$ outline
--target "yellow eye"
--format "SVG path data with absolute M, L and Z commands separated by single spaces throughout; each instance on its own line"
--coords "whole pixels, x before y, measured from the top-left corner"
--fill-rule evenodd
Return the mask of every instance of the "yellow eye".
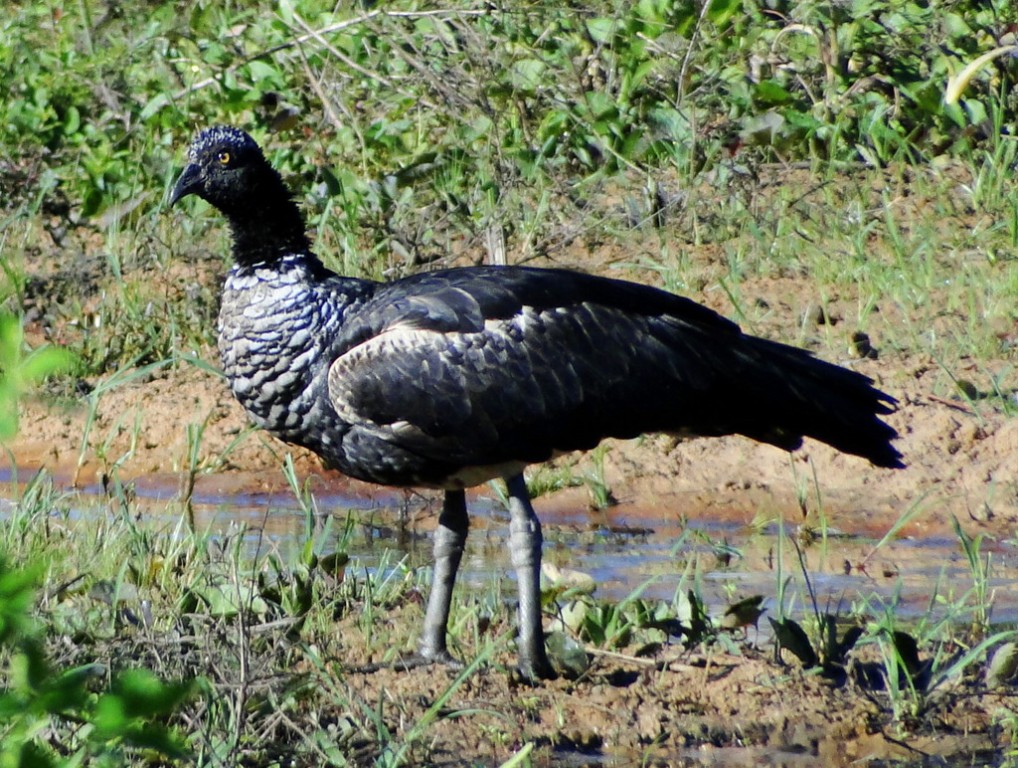
M 217 156 L 219 163 L 223 165 L 229 165 L 231 158 L 231 154 L 227 151 L 220 151 Z

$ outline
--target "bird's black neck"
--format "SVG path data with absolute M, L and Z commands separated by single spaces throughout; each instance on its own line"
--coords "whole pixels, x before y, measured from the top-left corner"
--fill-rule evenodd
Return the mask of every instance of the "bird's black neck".
M 242 203 L 223 211 L 229 222 L 233 239 L 233 255 L 236 262 L 245 265 L 274 262 L 289 254 L 309 252 L 310 242 L 305 231 L 305 221 L 298 207 L 278 175 L 270 169 L 271 173 L 266 175 L 248 195 Z

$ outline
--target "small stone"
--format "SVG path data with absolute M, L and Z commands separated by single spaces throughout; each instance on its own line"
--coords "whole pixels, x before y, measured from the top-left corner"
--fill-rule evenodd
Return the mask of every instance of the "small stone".
M 984 502 L 975 509 L 969 512 L 970 517 L 976 522 L 985 523 L 989 522 L 994 518 L 994 514 L 989 504 Z
M 852 334 L 850 341 L 848 353 L 851 357 L 861 359 L 875 359 L 879 356 L 877 350 L 871 345 L 869 335 L 863 332 L 857 331 Z
M 1010 682 L 1018 671 L 1018 644 L 1009 641 L 998 648 L 988 662 L 986 670 L 986 683 L 989 688 L 998 688 Z
M 957 388 L 966 399 L 971 400 L 976 400 L 979 396 L 979 391 L 973 383 L 964 379 L 957 379 L 956 384 Z
M 802 326 L 816 326 L 832 324 L 829 317 L 822 306 L 818 304 L 809 304 L 803 314 L 801 322 Z

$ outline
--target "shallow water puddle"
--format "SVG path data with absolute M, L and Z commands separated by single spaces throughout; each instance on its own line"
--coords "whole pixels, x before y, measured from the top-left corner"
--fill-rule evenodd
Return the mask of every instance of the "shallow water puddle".
M 680 524 L 681 511 L 664 507 L 648 510 L 619 505 L 603 513 L 554 505 L 543 511 L 539 499 L 536 506 L 544 529 L 544 562 L 590 575 L 597 584 L 596 597 L 617 602 L 636 593 L 647 599 L 673 600 L 677 592 L 696 588 L 713 612 L 750 595 L 766 595 L 769 615 L 776 616 L 774 601 L 779 579 L 792 579 L 785 598 L 793 616 L 809 609 L 802 571 L 791 537 L 797 537 L 820 610 L 846 614 L 867 600 L 874 611 L 893 601 L 897 618 L 937 618 L 975 587 L 973 574 L 958 540 L 946 537 L 900 538 L 876 548 L 877 539 L 832 530 L 804 533 L 795 526 L 770 523 L 757 532 L 736 522 L 696 518 Z M 431 564 L 430 531 L 440 503 L 416 501 L 414 513 L 401 512 L 397 504 L 318 495 L 318 508 L 342 518 L 349 514 L 360 520 L 361 532 L 349 553 L 357 565 L 369 569 L 395 561 L 390 550 L 396 547 L 412 568 Z M 471 530 L 458 584 L 484 591 L 496 577 L 513 578 L 508 547 L 508 515 L 494 495 L 482 494 L 471 500 Z M 213 520 L 259 528 L 281 550 L 302 544 L 304 519 L 287 497 L 274 497 L 239 506 L 218 501 L 206 508 Z M 1018 551 L 1011 544 L 984 540 L 981 549 L 983 561 L 990 558 L 990 578 L 985 587 L 993 599 L 993 623 L 1018 623 Z
M 683 510 L 666 504 L 650 509 L 624 503 L 599 512 L 558 499 L 534 502 L 545 529 L 544 561 L 554 566 L 591 575 L 597 584 L 596 597 L 616 602 L 632 595 L 669 601 L 692 587 L 702 596 L 710 613 L 721 613 L 727 605 L 753 595 L 765 595 L 766 615 L 777 617 L 776 595 L 780 581 L 790 580 L 785 593 L 786 609 L 793 618 L 812 610 L 795 545 L 798 541 L 819 609 L 845 615 L 867 604 L 871 616 L 893 602 L 897 618 L 940 618 L 954 605 L 976 605 L 974 576 L 959 541 L 953 537 L 899 538 L 877 547 L 877 535 L 861 536 L 842 530 L 803 530 L 792 523 L 769 522 L 754 530 L 750 522 L 699 518 L 682 522 Z M 325 482 L 314 496 L 316 515 L 314 524 L 322 553 L 334 548 L 348 523 L 352 531 L 347 548 L 354 570 L 390 567 L 404 558 L 409 568 L 426 567 L 431 561 L 430 535 L 440 504 L 439 498 L 387 490 L 359 493 L 342 482 L 338 487 Z M 242 535 L 250 555 L 274 551 L 285 559 L 303 547 L 308 521 L 291 492 L 283 488 L 251 492 L 252 480 L 220 480 L 214 488 L 207 482 L 192 495 L 196 526 L 217 535 Z M 513 578 L 508 549 L 508 515 L 490 488 L 483 488 L 469 499 L 471 530 L 458 584 L 478 590 L 489 588 L 493 578 Z M 1018 623 L 1018 551 L 1012 543 L 985 539 L 979 553 L 990 565 L 986 594 L 992 596 L 993 623 Z M 171 532 L 180 522 L 179 479 L 162 475 L 139 479 L 130 485 L 146 524 Z M 71 509 L 94 510 L 104 491 L 98 484 L 77 491 L 82 501 Z M 0 483 L 28 477 L 27 472 L 0 471 Z M 322 529 L 331 514 L 331 532 L 323 536 Z M 955 617 L 961 622 L 971 617 L 963 613 Z M 761 635 L 770 626 L 762 620 Z M 57 474 L 55 484 L 68 481 Z

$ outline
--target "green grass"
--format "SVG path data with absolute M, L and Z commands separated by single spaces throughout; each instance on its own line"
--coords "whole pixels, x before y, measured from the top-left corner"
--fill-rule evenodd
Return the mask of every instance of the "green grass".
M 13 97 L 0 106 L 0 139 L 8 159 L 2 171 L 12 183 L 0 243 L 0 297 L 16 313 L 26 304 L 26 283 L 43 265 L 49 279 L 90 278 L 95 290 L 74 291 L 47 312 L 80 359 L 83 376 L 172 357 L 174 352 L 208 347 L 221 260 L 195 257 L 196 243 L 225 252 L 225 239 L 203 235 L 216 217 L 164 211 L 161 202 L 195 127 L 229 121 L 252 131 L 299 192 L 323 257 L 343 272 L 380 277 L 463 259 L 493 258 L 504 250 L 513 262 L 562 257 L 571 244 L 634 243 L 633 262 L 653 269 L 667 287 L 695 291 L 725 282 L 735 301 L 745 280 L 794 273 L 812 276 L 819 296 L 852 290 L 860 327 L 883 326 L 897 348 L 941 349 L 986 359 L 1000 353 L 992 319 L 1011 319 L 1018 217 L 1005 188 L 1015 155 L 1009 68 L 973 80 L 956 109 L 940 105 L 943 84 L 1015 13 L 1009 4 L 904 5 L 876 0 L 855 7 L 799 3 L 787 19 L 748 3 L 714 2 L 703 15 L 689 2 L 601 3 L 567 15 L 552 3 L 521 6 L 395 7 L 339 16 L 324 2 L 283 3 L 273 14 L 242 7 L 199 6 L 183 17 L 169 3 L 151 7 L 141 18 L 86 0 L 59 10 L 16 4 L 0 34 L 0 78 Z M 25 259 L 25 247 L 53 236 L 83 253 L 69 260 Z M 728 267 L 699 276 L 690 248 L 718 246 Z M 800 160 L 810 168 L 776 196 L 759 184 Z M 946 303 L 957 318 L 924 317 L 923 308 Z M 753 312 L 733 300 L 727 310 L 752 322 Z M 893 304 L 907 320 L 885 310 L 876 318 L 875 305 Z
M 578 265 L 659 284 L 706 301 L 753 330 L 844 358 L 852 331 L 871 333 L 884 356 L 932 362 L 941 372 L 932 395 L 965 397 L 977 420 L 993 410 L 1013 419 L 1018 227 L 1012 170 L 1017 156 L 1015 66 L 1003 58 L 970 84 L 959 107 L 941 105 L 946 78 L 995 42 L 1018 17 L 1011 2 L 796 2 L 775 13 L 755 3 L 607 0 L 568 9 L 557 3 L 428 5 L 399 3 L 353 12 L 325 2 L 282 2 L 270 12 L 246 3 L 125 6 L 82 0 L 62 6 L 14 3 L 0 22 L 0 189 L 1 430 L 12 434 L 17 401 L 49 373 L 51 393 L 82 400 L 89 415 L 120 385 L 182 361 L 214 360 L 214 314 L 229 241 L 219 221 L 200 204 L 171 212 L 162 203 L 196 127 L 227 121 L 253 132 L 296 190 L 323 258 L 338 271 L 377 278 L 480 260 Z M 114 431 L 140 432 L 130 418 L 97 436 L 90 416 L 80 444 L 95 447 L 109 481 L 109 497 L 79 511 L 40 475 L 20 491 L 0 533 L 0 548 L 14 564 L 36 563 L 33 631 L 56 669 L 108 665 L 107 685 L 76 704 L 89 716 L 103 692 L 114 695 L 113 673 L 141 666 L 167 681 L 198 678 L 198 690 L 173 719 L 199 763 L 284 760 L 283 749 L 320 763 L 410 761 L 426 747 L 443 695 L 414 727 L 393 734 L 393 702 L 360 700 L 344 682 L 342 624 L 380 662 L 412 648 L 428 573 L 388 560 L 371 573 L 335 569 L 351 527 L 331 539 L 315 527 L 317 504 L 289 466 L 286 474 L 306 516 L 306 547 L 294 557 L 245 553 L 239 533 L 222 538 L 197 529 L 187 504 L 196 474 L 220 466 L 227 455 L 204 457 L 201 421 L 190 427 L 177 527 L 159 532 L 136 524 L 136 503 L 116 472 L 127 456 L 111 449 Z M 891 685 L 889 710 L 902 721 L 936 704 L 930 695 L 982 659 L 990 635 L 989 559 L 959 531 L 973 585 L 937 595 L 943 618 L 900 628 L 893 605 L 860 605 L 849 618 L 870 623 L 861 644 L 878 648 Z M 586 598 L 580 638 L 617 651 L 662 642 L 662 622 L 684 621 L 697 643 L 730 643 L 702 617 L 701 562 L 689 559 L 687 580 L 670 603 L 645 602 L 637 593 L 618 605 Z M 512 633 L 499 582 L 481 597 L 456 600 L 452 644 L 471 660 L 504 656 Z M 601 452 L 586 467 L 537 470 L 530 480 L 533 494 L 584 483 L 598 508 L 612 503 Z M 787 321 L 807 309 L 760 304 L 758 287 L 808 285 L 809 302 L 839 321 L 819 327 Z M 895 632 L 912 632 L 933 664 L 924 685 L 892 671 L 905 663 Z M 73 750 L 97 748 L 126 761 L 128 747 L 73 734 L 73 721 L 47 712 L 47 726 Z M 198 638 L 184 652 L 169 654 L 140 642 L 153 636 Z M 775 590 L 782 620 L 789 575 L 779 551 Z M 818 485 L 803 477 L 801 496 L 822 510 Z M 814 640 L 824 631 L 819 606 L 812 605 Z M 283 686 L 263 686 L 261 674 L 286 678 Z M 27 647 L 8 646 L 2 659 L 8 664 Z M 229 661 L 216 672 L 203 658 Z
M 5 523 L 2 550 L 16 563 L 36 563 L 33 574 L 42 596 L 22 601 L 26 608 L 34 605 L 30 648 L 36 656 L 48 651 L 51 665 L 66 672 L 94 667 L 115 680 L 135 669 L 147 669 L 166 681 L 195 681 L 185 702 L 178 696 L 167 712 L 141 702 L 138 714 L 163 720 L 170 710 L 179 713 L 171 754 L 186 752 L 203 765 L 255 754 L 269 760 L 274 749 L 314 755 L 318 737 L 278 722 L 268 743 L 254 737 L 281 711 L 300 721 L 310 706 L 359 713 L 356 701 L 337 696 L 334 662 L 308 667 L 307 660 L 340 658 L 343 640 L 335 632 L 336 618 L 354 612 L 368 652 L 386 656 L 393 647 L 407 647 L 408 639 L 394 643 L 385 615 L 423 587 L 414 573 L 383 561 L 372 573 L 345 568 L 333 552 L 341 552 L 355 528 L 335 532 L 328 523 L 295 557 L 281 558 L 268 546 L 252 554 L 249 531 L 241 529 L 212 536 L 210 531 L 190 532 L 185 508 L 177 502 L 165 514 L 178 516 L 176 525 L 141 526 L 133 495 L 115 487 L 108 502 L 94 500 L 95 508 L 82 508 L 88 500 L 60 495 L 42 474 L 28 484 Z M 102 702 L 90 690 L 46 692 L 36 686 L 33 695 L 47 695 L 52 714 L 45 727 L 52 735 L 45 751 L 56 763 L 78 752 L 99 755 L 74 723 Z M 0 714 L 0 733 L 6 746 L 32 742 L 39 726 Z M 111 765 L 127 764 L 144 744 L 127 740 L 114 750 Z M 0 649 L 4 680 L 17 680 L 18 654 Z M 362 728 L 348 738 L 368 739 Z M 75 638 L 70 645 L 52 641 L 62 637 Z M 405 622 L 409 634 L 416 621 Z M 306 671 L 293 673 L 298 662 Z M 278 687 L 269 681 L 286 678 Z M 186 740 L 180 733 L 186 721 Z
M 489 681 L 513 664 L 513 610 L 501 579 L 474 593 L 457 592 L 450 624 L 451 646 L 470 664 L 441 683 L 423 707 L 413 693 L 394 693 L 372 701 L 362 664 L 390 664 L 413 649 L 431 574 L 384 555 L 370 570 L 343 555 L 350 547 L 367 547 L 355 517 L 309 530 L 302 546 L 285 555 L 266 539 L 253 548 L 249 529 L 191 531 L 185 503 L 174 501 L 151 523 L 152 510 L 116 484 L 106 500 L 63 494 L 41 473 L 25 486 L 5 522 L 0 548 L 12 562 L 36 564 L 17 582 L 36 586 L 36 594 L 5 603 L 15 635 L 0 635 L 0 675 L 14 686 L 20 657 L 29 652 L 62 680 L 107 681 L 76 688 L 24 687 L 25 695 L 45 696 L 49 709 L 33 709 L 32 721 L 0 714 L 0 731 L 6 746 L 31 743 L 37 726 L 49 733 L 46 752 L 56 764 L 73 754 L 105 755 L 109 765 L 129 764 L 140 752 L 147 723 L 159 725 L 165 755 L 185 751 L 198 765 L 245 760 L 271 765 L 295 759 L 330 764 L 408 765 L 424 760 L 443 720 L 476 718 L 482 731 L 492 719 L 512 723 L 522 699 L 503 712 L 497 705 L 469 707 L 471 678 L 482 666 Z M 774 572 L 777 605 L 764 606 L 784 626 L 783 645 L 836 682 L 865 668 L 872 677 L 855 680 L 885 712 L 886 722 L 903 733 L 929 722 L 959 697 L 970 697 L 992 651 L 1016 633 L 989 623 L 991 562 L 980 541 L 959 533 L 959 550 L 971 568 L 970 584 L 956 578 L 931 596 L 927 612 L 908 622 L 898 617 L 897 598 L 859 597 L 834 606 L 819 604 L 807 566 L 811 543 L 797 546 L 799 561 Z M 705 575 L 723 576 L 716 553 L 729 546 L 697 533 L 698 547 L 683 546 L 687 565 L 672 600 L 649 599 L 643 594 L 655 576 L 618 602 L 573 589 L 552 586 L 543 596 L 549 622 L 569 639 L 551 656 L 574 670 L 580 696 L 588 678 L 618 664 L 667 675 L 668 664 L 718 655 L 760 658 L 754 613 L 730 623 L 732 606 L 706 604 L 702 591 Z M 153 673 L 142 681 L 151 698 L 137 701 L 132 719 L 117 721 L 125 731 L 100 741 L 78 730 L 77 722 L 103 714 L 105 697 L 126 695 L 118 682 L 139 669 Z M 779 536 L 778 561 L 791 558 L 789 541 Z

